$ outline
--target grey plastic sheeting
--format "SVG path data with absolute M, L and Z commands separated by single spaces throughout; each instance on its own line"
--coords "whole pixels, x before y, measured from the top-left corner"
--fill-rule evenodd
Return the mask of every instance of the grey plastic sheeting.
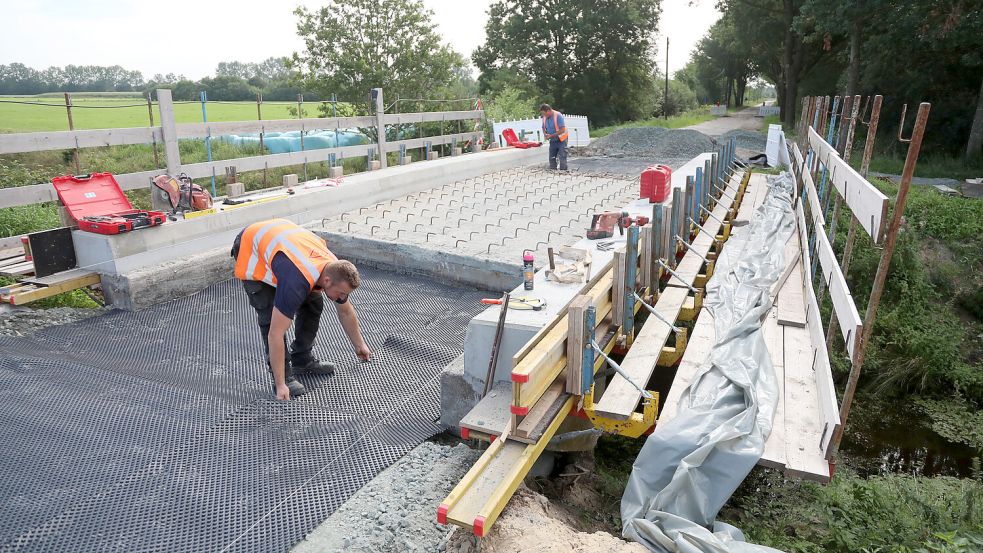
M 709 281 L 704 308 L 712 315 L 716 334 L 715 344 L 680 399 L 678 414 L 665 424 L 660 424 L 646 442 L 634 464 L 621 504 L 624 537 L 644 545 L 652 551 L 698 553 L 772 552 L 776 549 L 745 543 L 741 532 L 732 526 L 714 521 L 718 512 L 760 458 L 771 430 L 778 399 L 777 381 L 760 325 L 771 306 L 769 291 L 784 270 L 784 246 L 796 228 L 793 209 L 794 185 L 788 174 L 768 179 L 770 188 L 763 204 L 757 209 L 749 226 L 728 241 Z
M 0 551 L 284 551 L 301 539 L 377 473 L 441 429 L 439 423 L 439 372 L 462 351 L 467 322 L 482 309 L 480 292 L 364 269 L 362 285 L 352 296 L 375 361 L 359 364 L 328 301 L 314 354 L 339 365 L 335 376 L 300 377 L 311 393 L 289 402 L 274 401 L 255 316 L 239 281 L 226 281 L 194 295 L 136 313 L 116 311 L 70 325 L 49 328 L 30 336 L 0 339 Z

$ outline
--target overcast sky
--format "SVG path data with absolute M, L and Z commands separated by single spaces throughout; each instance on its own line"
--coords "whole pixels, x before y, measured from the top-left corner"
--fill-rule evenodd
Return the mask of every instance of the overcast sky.
M 296 33 L 296 19 L 292 12 L 298 3 L 314 9 L 322 4 L 315 0 L 167 0 L 159 1 L 117 0 L 36 0 L 24 2 L 4 2 L 4 28 L 0 36 L 0 63 L 20 62 L 40 70 L 53 65 L 117 65 L 141 71 L 146 79 L 157 73 L 175 73 L 196 79 L 212 74 L 220 61 L 257 62 L 271 56 L 289 55 L 303 46 Z M 665 64 L 665 34 L 670 38 L 670 72 L 686 64 L 693 46 L 719 17 L 711 0 L 675 0 L 663 0 L 663 15 L 660 24 L 659 67 Z M 488 0 L 422 0 L 433 11 L 438 30 L 453 48 L 467 56 L 483 41 Z

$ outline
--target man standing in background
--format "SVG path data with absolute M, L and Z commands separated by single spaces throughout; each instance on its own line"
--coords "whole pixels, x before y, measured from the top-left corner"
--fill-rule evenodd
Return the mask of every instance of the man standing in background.
M 557 111 L 552 109 L 549 104 L 544 103 L 540 106 L 544 135 L 550 141 L 549 148 L 549 157 L 550 169 L 555 170 L 559 167 L 559 170 L 567 171 L 567 154 L 566 149 L 567 145 L 568 133 L 563 115 Z

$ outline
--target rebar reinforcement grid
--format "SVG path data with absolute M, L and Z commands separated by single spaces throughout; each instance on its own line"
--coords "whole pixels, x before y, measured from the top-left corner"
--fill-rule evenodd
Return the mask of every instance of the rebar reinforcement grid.
M 480 311 L 481 292 L 365 269 L 361 288 L 352 295 L 366 339 L 375 354 L 372 363 L 359 363 L 331 308 L 326 306 L 314 355 L 338 364 L 335 376 L 300 376 L 310 393 L 290 402 L 274 401 L 254 315 L 239 281 L 225 281 L 194 295 L 138 312 L 116 312 L 70 325 L 51 327 L 28 337 L 0 338 L 0 444 L 0 551 L 284 551 L 297 542 L 372 477 L 422 441 L 439 432 L 439 373 L 462 349 L 468 320 Z

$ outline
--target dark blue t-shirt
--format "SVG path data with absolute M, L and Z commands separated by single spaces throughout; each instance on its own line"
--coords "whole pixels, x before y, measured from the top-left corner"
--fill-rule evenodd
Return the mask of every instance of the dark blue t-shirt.
M 274 299 L 274 306 L 284 315 L 292 319 L 303 303 L 312 292 L 311 287 L 301 270 L 282 252 L 278 252 L 271 262 L 271 269 L 277 281 L 276 291 Z M 341 304 L 346 302 L 347 298 L 343 301 L 335 302 Z

